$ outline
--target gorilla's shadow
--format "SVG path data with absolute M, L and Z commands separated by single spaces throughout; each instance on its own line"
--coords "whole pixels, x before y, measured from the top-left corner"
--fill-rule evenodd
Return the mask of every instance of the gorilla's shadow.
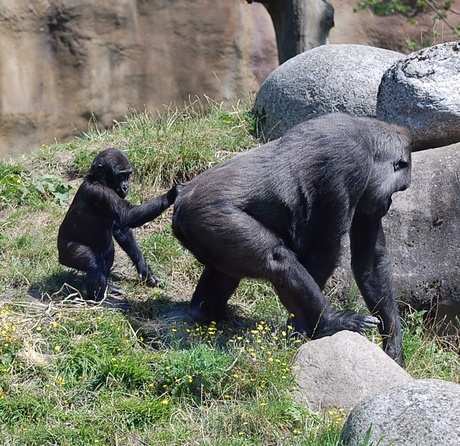
M 85 274 L 70 270 L 68 271 L 62 271 L 52 274 L 43 280 L 31 285 L 28 290 L 28 295 L 36 300 L 44 303 L 55 302 L 62 302 L 80 304 L 95 305 L 123 311 L 128 311 L 132 305 L 127 299 L 110 296 L 99 302 L 85 300 L 81 291 L 85 289 Z M 114 281 L 120 280 L 115 276 Z
M 84 288 L 84 276 L 73 271 L 69 270 L 54 273 L 39 281 L 30 285 L 28 292 L 29 296 L 41 302 L 59 301 L 62 300 L 69 299 L 75 295 L 81 297 L 79 290 Z
M 166 293 L 142 302 L 134 302 L 129 313 L 129 319 L 132 326 L 145 343 L 153 348 L 163 348 L 173 346 L 186 349 L 201 342 L 210 342 L 221 347 L 225 347 L 230 339 L 240 334 L 244 335 L 249 329 L 254 328 L 255 323 L 253 319 L 236 313 L 233 306 L 229 306 L 229 320 L 217 323 L 199 322 L 193 318 L 190 311 L 190 298 L 169 297 Z
M 209 334 L 215 333 L 219 335 L 212 336 L 214 344 L 224 347 L 232 337 L 240 335 L 244 336 L 246 332 L 254 327 L 255 323 L 254 319 L 240 314 L 233 305 L 229 305 L 229 320 L 215 324 L 211 323 L 197 322 L 191 315 L 189 309 L 191 297 L 173 296 L 160 288 L 145 287 L 152 290 L 147 299 L 143 300 L 136 300 L 135 287 L 127 293 L 126 298 L 109 296 L 101 302 L 94 302 L 83 299 L 81 291 L 85 289 L 85 274 L 70 270 L 64 270 L 50 275 L 43 280 L 31 285 L 28 290 L 29 296 L 36 301 L 47 304 L 51 302 L 68 305 L 87 306 L 99 306 L 109 309 L 122 311 L 138 336 L 147 345 L 153 348 L 164 348 L 171 345 L 187 348 L 200 342 L 210 341 Z M 116 282 L 120 278 L 116 275 L 111 275 L 111 279 Z

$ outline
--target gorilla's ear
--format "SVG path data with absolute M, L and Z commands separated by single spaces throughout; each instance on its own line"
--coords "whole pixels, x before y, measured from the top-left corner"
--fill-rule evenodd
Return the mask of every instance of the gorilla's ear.
M 106 173 L 107 169 L 104 163 L 102 162 L 98 162 L 93 168 L 91 173 L 92 173 L 93 178 L 99 182 L 104 185 L 107 185 L 107 178 Z

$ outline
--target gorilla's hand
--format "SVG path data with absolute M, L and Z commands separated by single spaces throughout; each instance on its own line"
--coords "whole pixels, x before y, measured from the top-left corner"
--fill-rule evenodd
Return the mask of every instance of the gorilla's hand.
M 156 277 L 148 265 L 145 266 L 147 267 L 139 269 L 138 273 L 139 277 L 139 280 L 149 286 L 153 287 L 158 286 L 159 282 L 158 278 Z
M 184 184 L 177 184 L 171 188 L 166 194 L 167 199 L 169 203 L 169 205 L 173 204 L 178 195 L 184 186 Z

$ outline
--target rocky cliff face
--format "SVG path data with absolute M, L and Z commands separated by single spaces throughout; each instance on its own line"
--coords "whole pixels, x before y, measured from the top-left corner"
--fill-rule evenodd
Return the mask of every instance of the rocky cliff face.
M 57 139 L 63 140 L 87 129 L 89 120 L 93 114 L 101 128 L 108 126 L 115 120 L 122 121 L 129 108 L 156 110 L 171 104 L 180 106 L 200 95 L 228 103 L 247 98 L 250 91 L 256 91 L 263 80 L 278 65 L 273 26 L 266 9 L 259 3 L 248 4 L 245 0 L 111 0 L 0 0 L 0 157 L 26 152 Z M 357 0 L 328 0 L 335 8 L 335 25 L 330 34 L 330 43 L 359 43 L 408 52 L 404 42 L 407 36 L 419 41 L 422 28 L 426 35 L 432 27 L 431 16 L 420 21 L 420 26 L 409 25 L 403 17 L 376 17 L 368 13 L 352 13 Z M 440 38 L 444 41 L 456 39 L 443 29 Z
M 210 0 L 153 0 L 35 0 L 2 0 L 0 7 L 0 155 L 21 153 L 58 139 L 64 139 L 88 128 L 88 121 L 93 113 L 101 127 L 109 126 L 114 119 L 122 120 L 129 107 L 154 110 L 173 103 L 180 105 L 198 95 L 206 95 L 218 101 L 232 102 L 248 96 L 277 64 L 274 31 L 270 18 L 262 5 L 249 5 L 242 1 L 215 2 Z

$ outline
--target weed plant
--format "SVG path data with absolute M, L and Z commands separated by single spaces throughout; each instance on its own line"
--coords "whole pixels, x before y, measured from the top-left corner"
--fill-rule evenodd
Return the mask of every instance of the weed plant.
M 204 170 L 258 144 L 252 136 L 255 122 L 247 107 L 241 106 L 228 112 L 210 101 L 205 104 L 195 103 L 181 110 L 167 110 L 160 116 L 131 111 L 123 123 L 116 122 L 111 130 L 101 130 L 94 121 L 85 135 L 69 143 L 43 146 L 30 155 L 0 165 L 0 443 L 7 445 L 128 445 L 286 445 L 339 446 L 339 434 L 346 414 L 340 410 L 320 415 L 293 401 L 291 394 L 294 384 L 292 373 L 293 358 L 303 339 L 293 339 L 286 323 L 287 314 L 269 285 L 260 281 L 244 281 L 231 301 L 235 321 L 224 324 L 199 325 L 187 317 L 186 307 L 202 267 L 179 245 L 171 234 L 169 213 L 137 230 L 136 235 L 149 262 L 162 281 L 162 288 L 149 288 L 135 281 L 135 272 L 124 253 L 117 251 L 114 272 L 132 303 L 131 312 L 125 313 L 83 303 L 78 291 L 82 285 L 82 277 L 60 266 L 57 260 L 56 239 L 57 229 L 83 176 L 95 154 L 101 149 L 114 146 L 125 150 L 136 168 L 130 200 L 136 204 L 160 193 L 176 182 L 187 180 Z M 406 314 L 404 329 L 408 371 L 417 377 L 436 377 L 460 382 L 460 363 L 457 353 L 437 341 L 423 325 L 421 313 Z M 370 332 L 369 337 L 378 343 L 378 333 Z

